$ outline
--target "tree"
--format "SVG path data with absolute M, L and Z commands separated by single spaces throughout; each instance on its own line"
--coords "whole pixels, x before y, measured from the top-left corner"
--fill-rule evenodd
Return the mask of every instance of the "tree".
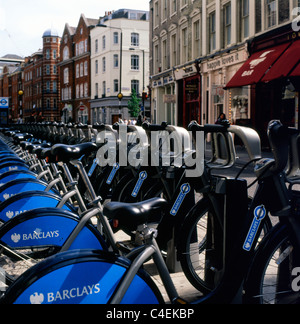
M 131 99 L 128 102 L 128 109 L 131 116 L 136 118 L 137 117 L 138 117 L 141 111 L 140 105 L 140 101 L 141 101 L 137 96 L 136 90 L 134 89 L 132 89 Z

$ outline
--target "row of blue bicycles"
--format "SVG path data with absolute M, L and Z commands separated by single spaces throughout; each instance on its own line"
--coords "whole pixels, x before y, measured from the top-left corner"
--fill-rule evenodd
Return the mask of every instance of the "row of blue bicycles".
M 274 159 L 262 159 L 259 135 L 250 128 L 228 125 L 202 125 L 192 122 L 187 129 L 166 124 L 156 125 L 145 123 L 141 126 L 109 125 L 69 125 L 49 123 L 14 125 L 9 128 L 0 128 L 0 304 L 157 304 L 166 302 L 150 275 L 145 270 L 145 264 L 152 258 L 167 293 L 169 303 L 180 305 L 188 303 L 180 297 L 170 274 L 180 268 L 190 282 L 203 295 L 193 304 L 210 303 L 298 303 L 300 287 L 300 223 L 299 168 L 300 162 L 299 145 L 300 133 L 297 129 L 289 128 L 274 120 L 269 123 L 268 136 Z M 235 141 L 237 136 L 248 152 L 249 161 L 234 178 L 222 175 L 222 170 L 230 168 L 236 163 Z M 256 179 L 250 186 L 241 174 L 249 165 L 253 167 Z M 119 230 L 125 232 L 129 238 L 126 242 L 117 240 Z M 249 197 L 249 187 L 256 185 L 254 196 Z

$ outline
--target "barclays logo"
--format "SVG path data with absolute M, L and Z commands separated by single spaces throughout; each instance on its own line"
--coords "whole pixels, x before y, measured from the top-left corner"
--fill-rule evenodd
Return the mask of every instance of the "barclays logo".
M 46 294 L 36 292 L 29 297 L 30 303 L 32 304 L 55 303 L 62 303 L 65 301 L 71 300 L 76 298 L 80 298 L 91 295 L 96 295 L 100 293 L 100 283 L 96 284 L 84 286 L 80 288 L 78 287 L 70 289 L 66 289 L 61 291 L 49 292 Z
M 15 243 L 16 243 L 20 242 L 21 238 L 23 241 L 38 240 L 40 240 L 59 237 L 59 230 L 44 232 L 40 229 L 38 228 L 34 230 L 33 233 L 23 233 L 22 236 L 20 234 L 16 233 L 12 234 L 11 236 L 11 240 Z

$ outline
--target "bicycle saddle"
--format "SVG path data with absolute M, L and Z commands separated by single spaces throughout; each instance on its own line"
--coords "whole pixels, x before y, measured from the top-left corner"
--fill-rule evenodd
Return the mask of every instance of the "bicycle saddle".
M 75 145 L 71 145 L 57 144 L 52 147 L 52 154 L 56 156 L 57 163 L 59 161 L 64 162 L 68 162 L 72 160 L 78 159 L 84 155 L 88 155 L 98 149 L 97 145 L 95 143 L 88 142 L 84 143 Z
M 110 219 L 118 221 L 120 227 L 124 227 L 132 231 L 136 230 L 137 226 L 151 222 L 155 221 L 160 220 L 161 216 L 161 212 L 166 205 L 167 205 L 167 201 L 161 198 L 153 198 L 146 201 L 135 203 L 110 202 L 104 206 L 104 215 Z

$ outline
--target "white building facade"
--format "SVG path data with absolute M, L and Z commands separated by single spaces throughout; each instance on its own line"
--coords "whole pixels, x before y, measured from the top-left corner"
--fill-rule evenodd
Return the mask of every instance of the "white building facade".
M 149 78 L 149 13 L 145 11 L 131 10 L 121 9 L 102 18 L 99 25 L 91 30 L 91 115 L 93 123 L 101 123 L 112 124 L 118 121 L 120 115 L 123 120 L 132 118 L 128 112 L 127 103 L 134 88 L 139 98 L 142 99 L 142 92 L 148 92 Z M 150 109 L 150 103 L 145 102 L 146 112 Z M 122 99 L 117 98 L 121 94 Z

